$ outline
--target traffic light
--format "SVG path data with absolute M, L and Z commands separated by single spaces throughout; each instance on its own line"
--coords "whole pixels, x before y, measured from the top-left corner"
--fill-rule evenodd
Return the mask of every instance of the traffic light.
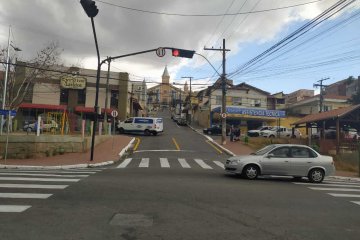
M 80 0 L 80 2 L 83 8 L 88 16 L 88 17 L 92 18 L 96 16 L 97 15 L 99 11 L 96 5 L 95 6 L 95 1 L 89 0 Z
M 182 49 L 172 48 L 172 56 L 177 57 L 192 58 L 195 52 L 196 51 Z

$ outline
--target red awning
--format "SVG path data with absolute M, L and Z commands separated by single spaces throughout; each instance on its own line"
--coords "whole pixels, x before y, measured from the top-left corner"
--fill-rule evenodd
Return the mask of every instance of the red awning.
M 74 110 L 76 112 L 90 113 L 94 113 L 94 107 L 88 107 L 80 106 L 76 106 Z M 106 112 L 109 114 L 113 111 L 111 110 L 115 110 L 114 109 L 110 109 L 108 108 Z M 101 112 L 104 113 L 104 108 L 101 108 Z
M 57 105 L 41 104 L 25 103 L 21 103 L 19 107 L 22 108 L 27 108 L 44 109 L 57 110 L 61 110 L 65 111 L 67 109 L 67 105 Z

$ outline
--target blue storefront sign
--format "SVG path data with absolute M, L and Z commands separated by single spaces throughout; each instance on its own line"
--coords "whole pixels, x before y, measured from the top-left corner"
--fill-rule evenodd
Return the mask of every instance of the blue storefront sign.
M 10 116 L 16 116 L 16 110 L 6 110 L 0 109 L 0 115 L 8 116 L 9 114 L 10 111 Z
M 226 107 L 226 113 L 229 114 L 240 114 L 252 116 L 263 117 L 283 118 L 287 117 L 286 116 L 286 112 L 285 111 L 277 110 L 266 110 L 260 109 L 244 108 L 230 107 Z M 216 107 L 218 108 L 214 108 L 212 112 L 216 112 L 220 113 L 221 109 L 221 107 Z

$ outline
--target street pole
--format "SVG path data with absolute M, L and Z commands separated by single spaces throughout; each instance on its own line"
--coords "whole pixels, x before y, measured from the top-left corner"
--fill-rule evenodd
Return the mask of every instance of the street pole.
M 130 104 L 130 117 L 133 117 L 133 90 L 134 84 L 132 84 L 131 89 Z
M 10 40 L 11 30 L 11 26 L 9 26 L 9 34 L 8 41 L 7 52 L 6 65 L 5 76 L 3 88 L 2 105 L 2 109 L 5 110 L 6 97 L 7 85 L 8 79 L 9 63 L 10 55 L 9 57 L 10 45 Z M 4 119 L 4 115 L 1 115 L 1 122 L 0 135 L 4 134 L 3 133 L 3 127 Z
M 108 122 L 107 121 L 107 116 L 108 100 L 109 84 L 110 70 L 111 58 L 108 62 L 107 80 L 106 85 L 105 103 L 104 122 L 105 130 L 105 131 L 109 131 L 107 129 Z
M 91 146 L 91 154 L 90 161 L 93 161 L 94 150 L 95 140 L 96 126 L 97 126 L 99 110 L 98 103 L 99 90 L 100 72 L 101 65 L 100 60 L 100 56 L 97 39 L 96 34 L 94 21 L 92 16 L 91 19 L 91 20 L 95 43 L 97 54 L 98 63 L 96 81 L 96 88 L 95 103 L 94 108 L 95 112 L 95 116 L 94 120 L 93 129 L 92 139 Z
M 218 51 L 222 51 L 223 57 L 222 63 L 223 71 L 221 76 L 222 86 L 222 109 L 221 113 L 226 113 L 226 52 L 231 50 L 225 48 L 225 39 L 223 39 L 223 47 L 218 49 L 212 48 L 204 48 L 204 50 L 211 50 Z M 226 118 L 222 117 L 222 145 L 225 145 L 226 143 Z

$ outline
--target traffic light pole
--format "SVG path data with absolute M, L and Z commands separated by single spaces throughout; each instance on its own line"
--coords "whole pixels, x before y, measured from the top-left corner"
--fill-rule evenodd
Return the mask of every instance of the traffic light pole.
M 221 113 L 225 113 L 226 115 L 226 67 L 225 69 L 226 63 L 226 52 L 231 50 L 225 48 L 225 39 L 223 39 L 223 47 L 218 49 L 212 48 L 204 48 L 204 50 L 211 50 L 218 51 L 222 51 L 223 55 L 222 65 L 223 67 L 223 71 L 221 76 L 222 84 L 222 109 Z M 222 127 L 222 145 L 225 145 L 226 143 L 226 117 L 221 117 Z

